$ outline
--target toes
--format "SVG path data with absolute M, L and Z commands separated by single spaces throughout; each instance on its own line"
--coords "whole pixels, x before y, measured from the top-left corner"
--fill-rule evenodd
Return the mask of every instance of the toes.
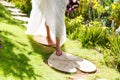
M 57 57 L 58 56 L 61 56 L 62 54 L 62 52 L 56 52 Z

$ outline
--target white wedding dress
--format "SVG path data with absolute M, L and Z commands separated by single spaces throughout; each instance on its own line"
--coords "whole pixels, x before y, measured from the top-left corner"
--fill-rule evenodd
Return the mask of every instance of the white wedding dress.
M 28 22 L 27 29 L 26 33 L 32 35 L 41 35 L 46 37 L 47 35 L 46 31 L 45 22 L 46 22 L 49 27 L 51 36 L 54 43 L 56 43 L 56 38 L 57 36 L 60 40 L 61 45 L 65 42 L 66 38 L 66 29 L 64 19 L 65 12 L 66 6 L 68 2 L 68 0 L 32 0 L 32 9 L 29 21 Z

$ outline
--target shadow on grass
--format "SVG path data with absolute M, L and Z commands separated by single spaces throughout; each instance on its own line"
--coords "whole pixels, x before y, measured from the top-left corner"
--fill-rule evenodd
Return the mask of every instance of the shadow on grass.
M 17 48 L 17 44 L 16 46 L 11 39 L 6 36 L 9 36 L 16 37 L 18 36 L 7 31 L 1 31 L 0 34 L 0 38 L 2 38 L 2 44 L 3 48 L 0 49 L 0 70 L 4 70 L 3 71 L 5 77 L 13 76 L 12 80 L 14 78 L 15 78 L 22 80 L 29 80 L 33 79 L 31 80 L 36 80 L 37 75 L 38 76 L 40 77 L 40 76 L 35 74 L 34 70 L 31 64 L 29 64 L 30 59 L 24 54 L 26 53 L 22 53 L 24 52 L 20 50 L 18 46 Z M 13 24 L 19 26 L 21 26 L 23 22 L 23 21 L 16 20 L 11 16 L 9 11 L 3 6 L 0 3 L 0 21 L 7 24 Z M 19 43 L 20 45 L 24 47 L 24 45 Z M 15 49 L 18 49 L 18 51 L 15 51 Z
M 4 17 L 0 18 L 0 20 L 4 23 L 11 24 L 15 25 L 22 26 L 22 24 L 26 23 L 25 22 L 18 20 L 15 19 L 11 17 L 7 18 L 8 17 Z
M 54 48 L 40 44 L 34 41 L 32 37 L 33 36 L 28 36 L 29 41 L 34 51 L 35 52 L 41 55 L 43 59 L 43 60 L 46 64 L 49 57 L 55 50 Z
M 11 75 L 21 80 L 27 80 L 25 79 L 29 80 L 33 79 L 31 80 L 36 80 L 36 76 L 39 76 L 35 74 L 34 70 L 30 64 L 29 63 L 30 60 L 29 59 L 24 53 L 21 52 L 23 51 L 19 51 L 19 53 L 14 52 L 15 45 L 14 45 L 10 39 L 5 36 L 7 34 L 11 34 L 9 35 L 16 36 L 8 32 L 3 32 L 5 31 L 1 32 L 0 33 L 0 37 L 2 37 L 2 44 L 3 48 L 1 49 L 0 50 L 0 67 L 3 71 L 4 72 L 4 76 L 7 77 L 7 76 L 9 77 Z

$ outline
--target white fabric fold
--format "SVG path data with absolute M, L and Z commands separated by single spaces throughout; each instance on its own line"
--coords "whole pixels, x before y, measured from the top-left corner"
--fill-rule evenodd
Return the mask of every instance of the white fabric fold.
M 55 44 L 56 40 L 56 36 L 57 37 L 60 39 L 60 43 L 63 44 L 65 42 L 66 38 L 66 29 L 64 19 L 65 11 L 67 3 L 67 0 L 32 0 L 32 9 L 30 17 L 28 24 L 27 31 L 26 33 L 29 34 L 34 35 L 38 35 L 47 36 L 46 32 L 45 23 L 46 22 L 49 27 L 51 36 L 53 41 L 54 41 Z

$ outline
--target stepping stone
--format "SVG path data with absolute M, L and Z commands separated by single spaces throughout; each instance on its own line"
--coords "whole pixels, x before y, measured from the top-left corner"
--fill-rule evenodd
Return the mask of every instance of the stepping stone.
M 35 36 L 33 37 L 35 41 L 39 43 L 44 45 L 49 46 L 55 47 L 55 44 L 49 44 L 46 38 L 46 37 L 38 35 L 39 36 Z
M 16 12 L 16 13 L 20 12 L 20 9 L 8 7 L 7 9 L 12 12 Z
M 22 16 L 20 17 L 24 16 L 28 16 L 26 14 L 17 12 L 12 12 L 11 15 L 16 16 Z
M 73 64 L 67 57 L 69 56 L 64 53 L 60 56 L 56 56 L 56 52 L 55 52 L 49 57 L 48 62 L 48 64 L 52 67 L 56 69 L 64 72 L 68 72 L 73 73 L 77 72 L 77 68 L 76 70 L 75 65 L 73 65 Z
M 82 71 L 85 72 L 95 72 L 96 70 L 96 66 L 91 62 L 87 60 L 83 59 L 83 61 L 76 61 L 77 65 L 77 68 Z
M 35 41 L 41 44 L 48 45 L 48 43 L 46 39 L 46 37 L 40 36 L 35 36 L 33 37 Z
M 15 16 L 12 17 L 18 20 L 25 21 L 23 22 L 28 22 L 29 18 L 27 17 Z
M 2 0 L 0 0 L 0 3 L 6 7 L 14 7 L 16 6 L 6 1 Z
M 66 72 L 74 73 L 77 72 L 77 69 L 83 72 L 85 72 L 90 73 L 88 72 L 92 73 L 90 72 L 95 72 L 97 69 L 95 65 L 91 62 L 87 60 L 80 58 L 71 54 L 64 52 L 63 53 L 61 56 L 57 56 L 55 51 L 49 58 L 48 61 L 48 65 L 49 65 L 54 68 L 61 71 Z

